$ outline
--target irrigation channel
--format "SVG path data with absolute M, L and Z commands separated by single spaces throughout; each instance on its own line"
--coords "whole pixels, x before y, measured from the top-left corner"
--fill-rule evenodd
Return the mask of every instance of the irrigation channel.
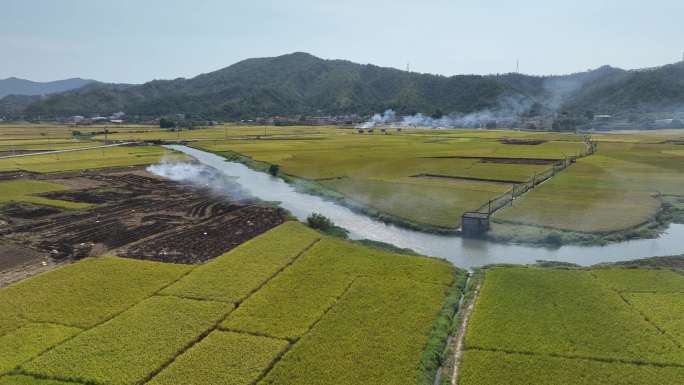
M 495 243 L 489 241 L 431 234 L 405 229 L 379 221 L 317 196 L 296 191 L 294 187 L 282 180 L 266 173 L 255 171 L 240 163 L 227 161 L 219 155 L 180 145 L 168 145 L 166 147 L 186 154 L 230 177 L 234 178 L 244 191 L 261 200 L 277 202 L 303 222 L 312 213 L 317 212 L 331 219 L 335 224 L 348 230 L 352 239 L 367 239 L 389 243 L 401 248 L 409 248 L 422 254 L 447 259 L 458 267 L 469 268 L 498 263 L 528 264 L 540 260 L 570 262 L 585 266 L 603 262 L 613 262 L 657 256 L 684 255 L 684 225 L 672 224 L 659 238 L 651 239 L 632 240 L 600 246 L 576 246 L 568 245 L 557 248 L 536 247 L 523 245 Z M 182 176 L 156 171 L 160 175 L 177 180 L 183 180 Z

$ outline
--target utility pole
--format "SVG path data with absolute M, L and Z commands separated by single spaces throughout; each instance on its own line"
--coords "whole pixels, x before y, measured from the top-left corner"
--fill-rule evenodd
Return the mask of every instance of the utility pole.
M 517 59 L 516 64 L 516 74 L 519 74 L 519 59 Z

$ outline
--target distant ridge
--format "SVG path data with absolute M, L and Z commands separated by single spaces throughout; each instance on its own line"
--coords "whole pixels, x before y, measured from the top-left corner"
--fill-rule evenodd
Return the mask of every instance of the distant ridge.
M 47 82 L 36 82 L 24 79 L 13 77 L 5 79 L 0 79 L 0 98 L 9 95 L 21 95 L 26 96 L 43 95 L 68 91 L 82 87 L 95 82 L 94 80 L 76 78 Z
M 75 115 L 106 114 L 124 110 L 129 116 L 150 117 L 182 113 L 195 117 L 233 119 L 269 116 L 368 114 L 393 109 L 399 114 L 414 114 L 418 112 L 437 115 L 455 112 L 464 114 L 501 108 L 502 102 L 517 113 L 552 115 L 561 111 L 579 114 L 628 114 L 634 112 L 684 111 L 684 62 L 645 70 L 629 71 L 608 66 L 575 74 L 556 76 L 532 76 L 514 73 L 497 75 L 468 75 L 446 76 L 416 73 L 341 60 L 325 60 L 301 51 L 276 57 L 256 58 L 244 60 L 225 68 L 188 79 L 158 80 L 139 85 L 92 83 L 76 89 L 33 100 L 22 99 L 12 104 L 12 115 L 47 118 Z M 0 102 L 0 114 L 11 113 Z

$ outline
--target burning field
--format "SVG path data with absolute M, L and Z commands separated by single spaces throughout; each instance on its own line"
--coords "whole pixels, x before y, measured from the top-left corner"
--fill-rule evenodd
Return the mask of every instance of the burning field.
M 251 238 L 283 223 L 286 214 L 279 208 L 259 204 L 247 198 L 228 180 L 222 180 L 223 191 L 219 195 L 214 189 L 197 187 L 156 177 L 139 168 L 42 175 L 30 174 L 0 176 L 0 180 L 11 180 L 0 183 L 42 184 L 65 187 L 33 195 L 29 201 L 14 200 L 0 208 L 0 243 L 25 250 L 24 254 L 48 256 L 53 260 L 76 259 L 104 254 L 125 256 L 131 258 L 180 263 L 200 263 L 222 254 Z M 35 258 L 16 258 L 1 268 L 8 269 Z M 213 178 L 211 169 L 202 169 L 207 179 Z

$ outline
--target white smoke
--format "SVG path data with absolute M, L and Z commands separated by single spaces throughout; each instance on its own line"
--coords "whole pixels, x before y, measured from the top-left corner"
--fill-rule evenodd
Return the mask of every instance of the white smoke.
M 365 129 L 392 124 L 396 121 L 396 114 L 394 110 L 388 109 L 382 114 L 375 114 L 366 122 L 357 127 Z
M 213 196 L 226 198 L 233 202 L 253 199 L 250 195 L 243 190 L 235 180 L 221 173 L 210 167 L 196 163 L 186 162 L 167 161 L 163 159 L 160 163 L 148 166 L 146 169 L 150 173 L 178 182 L 191 185 L 196 188 L 209 191 Z
M 456 112 L 436 118 L 420 113 L 398 117 L 393 110 L 388 110 L 381 114 L 376 114 L 364 123 L 358 126 L 358 128 L 365 129 L 381 126 L 396 128 L 478 128 L 493 124 L 498 127 L 514 127 L 520 119 L 520 115 L 529 111 L 532 106 L 533 102 L 527 98 L 520 96 L 506 96 L 499 99 L 496 107 L 465 114 Z

